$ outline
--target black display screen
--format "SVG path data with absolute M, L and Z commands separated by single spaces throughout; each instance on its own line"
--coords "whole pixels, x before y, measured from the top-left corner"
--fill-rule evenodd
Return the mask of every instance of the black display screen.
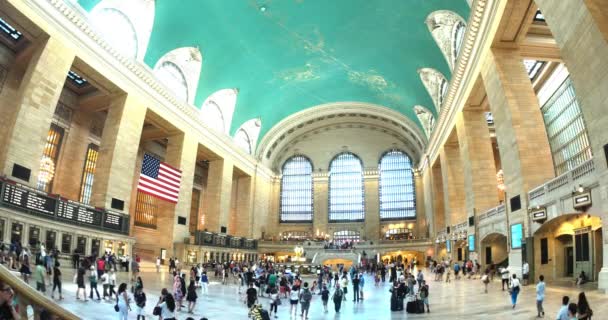
M 37 191 L 31 188 L 19 185 L 6 184 L 4 193 L 2 197 L 2 202 L 44 215 L 53 216 L 57 202 L 57 199 L 51 197 L 42 192 Z
M 75 202 L 70 201 L 66 202 L 62 201 L 58 203 L 57 213 L 57 217 L 68 220 L 74 221 L 83 224 L 93 225 L 96 226 L 100 226 L 101 224 L 103 212 L 92 207 L 83 205 Z

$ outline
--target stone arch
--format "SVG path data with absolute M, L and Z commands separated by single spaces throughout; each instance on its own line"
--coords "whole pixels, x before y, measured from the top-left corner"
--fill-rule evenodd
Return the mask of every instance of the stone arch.
M 441 107 L 445 96 L 447 92 L 448 82 L 446 78 L 442 73 L 435 69 L 431 68 L 422 68 L 418 70 L 420 78 L 432 99 L 434 103 L 436 112 L 439 115 L 441 111 Z
M 461 28 L 466 26 L 465 20 L 455 12 L 447 10 L 441 10 L 430 13 L 425 22 L 435 41 L 442 52 L 451 70 L 454 70 L 458 55 L 458 52 L 453 48 L 460 48 L 464 36 Z M 458 40 L 460 44 L 456 42 Z
M 106 41 L 118 51 L 139 61 L 142 61 L 146 53 L 153 26 L 155 11 L 155 0 L 132 0 L 128 1 L 120 0 L 102 0 L 90 11 L 90 17 L 93 23 L 104 37 Z M 125 43 L 121 41 L 129 41 L 123 37 L 130 37 L 131 30 L 119 30 L 126 27 L 130 27 L 135 35 L 134 51 L 129 49 L 125 52 Z M 115 26 L 118 28 L 108 28 L 108 26 Z M 129 43 L 126 47 L 130 47 Z
M 200 50 L 194 47 L 181 47 L 173 50 L 167 53 L 158 60 L 154 68 L 154 72 L 167 87 L 178 97 L 190 104 L 193 104 L 195 98 L 202 66 L 202 56 Z M 174 83 L 174 81 L 181 82 L 183 78 L 183 83 Z

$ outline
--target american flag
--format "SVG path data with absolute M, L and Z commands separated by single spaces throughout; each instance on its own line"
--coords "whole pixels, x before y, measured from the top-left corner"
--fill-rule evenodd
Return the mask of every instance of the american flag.
M 137 189 L 140 191 L 150 195 L 177 204 L 181 179 L 181 171 L 172 167 L 156 158 L 148 154 L 144 154 L 141 173 Z

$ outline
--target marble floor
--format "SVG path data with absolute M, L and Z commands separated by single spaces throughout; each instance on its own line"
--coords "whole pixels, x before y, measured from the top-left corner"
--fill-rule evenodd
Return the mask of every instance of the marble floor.
M 376 288 L 371 277 L 366 277 L 365 300 L 358 303 L 352 302 L 352 290 L 348 293 L 347 301 L 343 302 L 341 312 L 337 315 L 333 310 L 333 304 L 330 300 L 329 312 L 325 313 L 319 296 L 313 296 L 309 318 L 313 320 L 332 319 L 388 319 L 486 319 L 490 317 L 498 319 L 532 319 L 536 317 L 535 290 L 533 285 L 524 287 L 519 296 L 519 303 L 515 309 L 511 308 L 509 295 L 500 289 L 500 280 L 496 280 L 490 284 L 488 294 L 483 293 L 483 286 L 480 280 L 461 279 L 449 283 L 429 281 L 430 293 L 431 313 L 414 315 L 403 312 L 391 312 L 389 300 L 390 296 L 388 282 Z M 190 315 L 185 312 L 180 313 L 177 318 L 183 320 L 190 316 L 197 320 L 206 316 L 209 320 L 228 319 L 232 320 L 247 319 L 247 309 L 243 302 L 242 297 L 237 294 L 237 287 L 233 285 L 222 285 L 212 277 L 208 295 L 199 295 L 194 315 Z M 101 320 L 119 318 L 114 311 L 112 302 L 91 300 L 84 302 L 75 300 L 76 285 L 72 283 L 73 270 L 64 268 L 64 300 L 56 301 L 66 308 L 88 320 Z M 141 272 L 148 301 L 146 309 L 150 319 L 157 319 L 151 315 L 162 288 L 171 288 L 171 280 L 167 272 Z M 546 319 L 554 319 L 561 303 L 561 297 L 568 294 L 575 303 L 580 289 L 573 287 L 556 287 L 548 284 L 545 305 Z M 595 315 L 601 320 L 601 314 L 608 314 L 608 296 L 594 289 L 586 292 Z M 278 319 L 301 319 L 301 317 L 290 318 L 288 301 L 284 300 L 283 304 L 279 307 Z M 118 276 L 118 282 L 127 282 L 127 273 L 121 272 Z M 266 298 L 260 298 L 266 309 L 270 300 Z M 135 313 L 131 312 L 128 319 L 136 319 Z M 31 280 L 30 285 L 36 285 Z

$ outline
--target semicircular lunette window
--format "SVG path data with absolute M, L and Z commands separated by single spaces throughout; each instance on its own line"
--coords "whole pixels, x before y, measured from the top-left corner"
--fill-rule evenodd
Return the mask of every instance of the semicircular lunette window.
M 223 133 L 225 132 L 225 121 L 224 116 L 218 105 L 214 101 L 210 101 L 207 105 L 206 109 L 206 113 L 204 120 L 208 126 L 217 131 Z
M 105 40 L 115 49 L 124 55 L 133 58 L 137 57 L 138 49 L 138 41 L 135 29 L 129 18 L 124 13 L 119 10 L 111 8 L 106 8 L 95 12 L 92 16 L 92 21 Z
M 415 190 L 411 159 L 404 153 L 396 149 L 385 154 L 381 159 L 379 167 L 380 177 L 379 185 L 380 201 L 380 220 L 386 220 L 412 219 L 416 217 Z
M 289 158 L 282 167 L 280 206 L 281 210 L 280 217 L 280 222 L 312 222 L 313 216 L 313 198 L 312 163 L 305 157 L 300 155 Z
M 177 98 L 184 101 L 188 101 L 188 88 L 185 76 L 179 67 L 174 63 L 169 61 L 165 61 L 158 68 L 155 73 L 159 80 L 163 83 L 175 94 Z
M 354 221 L 364 221 L 364 203 L 363 180 L 363 168 L 361 160 L 352 153 L 342 153 L 333 159 L 330 165 L 329 172 L 329 222 Z
M 454 29 L 453 42 L 452 41 L 453 59 L 454 59 L 453 64 L 455 65 L 461 50 L 466 30 L 466 24 L 460 21 L 456 25 Z

